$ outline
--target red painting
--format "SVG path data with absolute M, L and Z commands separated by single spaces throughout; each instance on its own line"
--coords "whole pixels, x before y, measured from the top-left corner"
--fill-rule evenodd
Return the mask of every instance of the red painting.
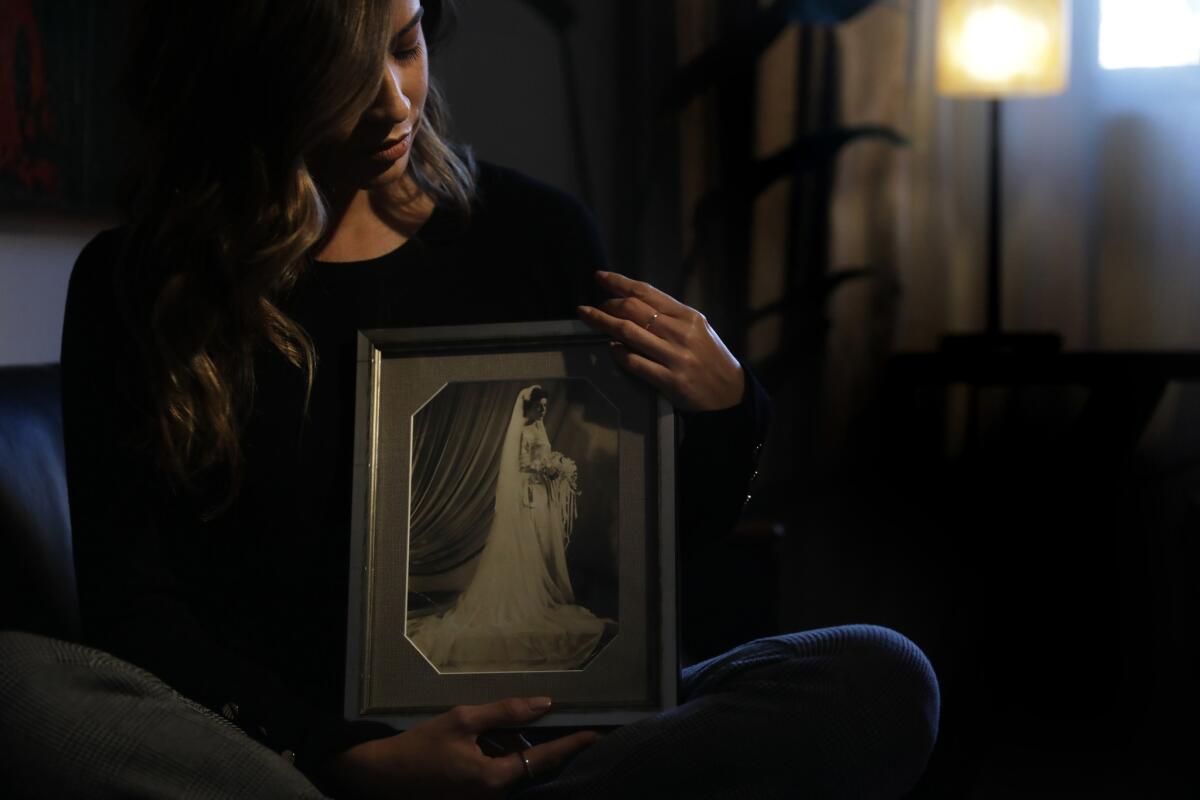
M 133 0 L 0 0 L 0 211 L 107 213 L 120 207 L 119 190 L 130 155 L 126 152 L 130 129 L 117 86 L 133 11 Z
M 32 0 L 1 0 L 0 5 L 0 181 L 15 181 L 29 196 L 56 197 L 60 194 L 60 169 L 47 155 L 54 150 L 55 134 L 54 115 L 49 97 L 54 88 L 48 84 L 45 51 Z

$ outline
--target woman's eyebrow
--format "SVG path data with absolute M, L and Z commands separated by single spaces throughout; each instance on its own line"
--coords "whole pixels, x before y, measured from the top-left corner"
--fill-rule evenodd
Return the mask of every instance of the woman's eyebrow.
M 425 10 L 422 6 L 414 15 L 411 20 L 407 23 L 394 35 L 393 40 L 401 37 L 416 27 L 420 22 L 425 12 Z

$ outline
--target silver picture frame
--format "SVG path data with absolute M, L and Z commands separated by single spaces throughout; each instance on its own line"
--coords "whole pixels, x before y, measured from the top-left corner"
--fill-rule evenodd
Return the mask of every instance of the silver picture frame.
M 555 708 L 535 726 L 602 726 L 626 724 L 678 705 L 678 654 L 675 509 L 675 414 L 669 403 L 646 384 L 620 369 L 610 355 L 611 341 L 576 321 L 543 322 L 361 331 L 358 338 L 353 492 L 344 713 L 347 720 L 375 720 L 404 729 L 457 705 L 482 703 L 517 696 L 550 696 Z M 556 430 L 567 430 L 582 449 L 578 449 L 580 494 L 576 537 L 604 538 L 604 545 L 568 542 L 566 553 L 601 553 L 584 573 L 598 601 L 580 614 L 603 619 L 604 634 L 585 661 L 540 669 L 516 662 L 511 668 L 456 669 L 439 664 L 409 636 L 422 613 L 427 632 L 451 617 L 458 601 L 468 596 L 470 559 L 432 577 L 415 572 L 413 482 L 430 447 L 452 448 L 451 437 L 431 439 L 432 422 L 449 394 L 491 403 L 491 412 L 471 417 L 474 428 L 490 430 L 486 452 L 495 452 L 496 419 L 510 419 L 495 397 L 513 408 L 509 430 L 518 429 L 514 387 L 546 386 L 560 415 Z M 468 536 L 456 528 L 479 576 L 485 542 L 497 540 L 478 523 Z M 492 484 L 478 479 L 476 506 L 497 508 L 494 466 Z M 442 605 L 415 608 L 430 598 L 415 588 L 445 582 Z M 458 427 L 453 416 L 436 431 Z M 424 528 L 418 543 L 428 549 Z M 414 451 L 414 430 L 422 447 Z

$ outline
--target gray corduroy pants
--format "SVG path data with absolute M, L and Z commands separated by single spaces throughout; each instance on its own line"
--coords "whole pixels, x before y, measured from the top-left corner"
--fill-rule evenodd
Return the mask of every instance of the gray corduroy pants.
M 516 793 L 520 800 L 554 800 L 625 797 L 688 798 L 898 798 L 914 784 L 924 768 L 938 731 L 939 693 L 931 666 L 918 648 L 896 632 L 873 626 L 846 626 L 756 640 L 684 671 L 680 707 L 612 732 L 546 781 Z M 0 794 L 7 797 L 321 798 L 321 794 L 289 764 L 218 717 L 176 693 L 152 675 L 97 650 L 28 634 L 0 633 Z

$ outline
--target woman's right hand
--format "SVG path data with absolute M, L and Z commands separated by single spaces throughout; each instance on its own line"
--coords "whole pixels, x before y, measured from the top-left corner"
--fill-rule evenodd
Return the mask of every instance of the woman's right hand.
M 509 789 L 527 776 L 520 754 L 492 758 L 482 753 L 476 737 L 490 730 L 529 724 L 550 711 L 550 698 L 512 698 L 498 702 L 472 706 L 459 706 L 395 736 L 362 743 L 334 757 L 327 772 L 337 784 L 337 788 L 356 798 L 458 798 L 468 800 L 505 797 Z M 523 753 L 534 776 L 552 773 L 574 754 L 594 743 L 599 737 L 595 732 L 583 731 L 532 747 Z

